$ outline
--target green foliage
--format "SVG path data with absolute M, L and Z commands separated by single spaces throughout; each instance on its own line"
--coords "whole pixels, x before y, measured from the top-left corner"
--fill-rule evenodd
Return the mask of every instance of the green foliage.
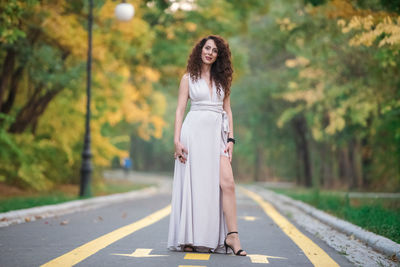
M 70 185 L 69 189 L 62 189 L 62 188 L 53 190 L 50 192 L 43 192 L 39 195 L 36 193 L 28 193 L 27 192 L 28 196 L 15 196 L 4 198 L 0 198 L 0 212 L 6 212 L 12 210 L 24 209 L 39 206 L 56 204 L 61 203 L 73 200 L 84 199 L 88 197 L 78 197 L 76 191 L 78 191 L 78 186 L 72 187 L 72 189 Z M 152 185 L 138 184 L 127 181 L 109 180 L 104 181 L 106 182 L 96 182 L 93 187 L 93 192 L 95 196 L 99 196 L 127 192 L 135 190 L 139 190 Z
M 68 181 L 68 177 L 71 173 L 67 166 L 67 159 L 65 154 L 63 155 L 62 150 L 49 140 L 34 136 L 28 133 L 16 136 L 8 133 L 3 128 L 0 132 L 0 144 L 2 148 L 0 155 L 0 174 L 1 180 L 13 185 L 16 185 L 23 188 L 32 188 L 39 191 L 49 190 L 55 183 L 60 183 Z M 53 168 L 57 165 L 57 169 Z
M 400 13 L 400 0 L 380 0 L 381 4 L 389 11 L 393 11 L 399 13 Z
M 314 6 L 322 5 L 326 3 L 326 0 L 304 0 L 305 3 L 309 3 L 313 5 Z
M 24 8 L 21 3 L 17 0 L 11 0 L 9 1 L 1 1 L 0 4 L 0 43 L 7 44 L 12 44 L 16 42 L 20 38 L 24 38 L 26 35 L 24 31 L 18 28 L 19 20 L 22 17 Z M 33 0 L 29 0 L 31 1 L 26 1 L 28 8 L 33 6 L 37 1 Z
M 0 212 L 6 212 L 12 210 L 24 209 L 34 207 L 46 205 L 56 204 L 77 199 L 77 196 L 68 196 L 62 193 L 57 193 L 49 195 L 38 197 L 39 196 L 31 197 L 17 197 L 4 199 L 0 199 Z
M 246 2 L 221 0 L 200 2 L 198 8 L 188 11 L 171 9 L 173 3 L 166 1 L 142 1 L 135 6 L 136 14 L 132 21 L 124 23 L 116 21 L 114 14 L 115 3 L 111 1 L 95 1 L 93 35 L 92 110 L 91 119 L 93 163 L 96 167 L 110 165 L 112 159 L 126 157 L 130 149 L 134 164 L 140 165 L 140 157 L 146 154 L 146 168 L 170 169 L 170 158 L 165 157 L 173 148 L 173 118 L 162 118 L 167 114 L 172 114 L 174 107 L 166 104 L 166 99 L 176 99 L 176 85 L 184 71 L 187 57 L 195 41 L 207 34 L 218 34 L 228 37 L 245 30 L 244 23 L 255 8 L 258 14 L 266 13 L 268 6 L 262 1 L 254 0 Z M 0 141 L 1 147 L 0 180 L 25 188 L 45 191 L 60 183 L 78 183 L 85 117 L 86 59 L 88 1 L 12 1 L 1 2 L 0 59 L 3 76 L 0 91 L 1 124 Z M 123 142 L 112 142 L 122 136 L 129 139 Z M 133 139 L 139 148 L 131 149 Z M 159 165 L 150 164 L 156 158 Z
M 323 187 L 337 186 L 365 188 L 396 191 L 400 188 L 400 172 L 396 162 L 400 161 L 398 153 L 398 121 L 391 115 L 399 112 L 398 92 L 399 78 L 395 73 L 399 64 L 398 51 L 390 47 L 364 46 L 351 46 L 348 41 L 352 39 L 352 34 L 344 34 L 335 19 L 336 14 L 346 14 L 349 3 L 345 1 L 329 2 L 313 2 L 315 7 L 296 1 L 285 2 L 271 1 L 268 15 L 254 16 L 249 20 L 249 33 L 242 36 L 243 53 L 247 53 L 249 70 L 234 87 L 232 103 L 239 103 L 239 113 L 235 114 L 236 124 L 243 126 L 242 131 L 238 131 L 239 138 L 246 140 L 247 165 L 255 164 L 252 169 L 256 171 L 260 155 L 264 154 L 262 164 L 268 167 L 260 173 L 258 179 L 283 177 L 303 183 L 309 169 L 314 183 Z M 373 12 L 356 10 L 362 6 L 358 4 L 352 12 Z M 367 8 L 373 6 L 374 0 L 363 5 Z M 277 150 L 284 154 L 280 157 L 276 157 Z M 255 146 L 262 143 L 262 152 Z M 244 156 L 238 146 L 239 157 Z M 299 123 L 304 119 L 306 124 Z
M 357 1 L 318 1 L 310 0 L 270 1 L 209 0 L 196 2 L 194 9 L 171 9 L 178 4 L 167 1 L 141 1 L 135 8 L 137 12 L 133 20 L 125 23 L 116 22 L 114 16 L 115 3 L 111 1 L 96 1 L 93 37 L 92 130 L 92 146 L 95 166 L 117 165 L 117 159 L 130 155 L 136 168 L 171 171 L 173 150 L 174 118 L 179 81 L 184 72 L 188 55 L 195 42 L 208 34 L 218 34 L 229 40 L 235 69 L 231 98 L 235 136 L 238 140 L 234 154 L 233 164 L 235 175 L 245 179 L 288 179 L 303 183 L 307 180 L 321 187 L 347 187 L 394 191 L 400 189 L 400 170 L 397 166 L 400 159 L 399 90 L 400 78 L 397 73 L 400 61 L 396 47 L 389 42 L 380 47 L 381 37 L 374 36 L 370 46 L 362 46 L 362 42 L 350 45 L 350 41 L 362 30 L 353 22 L 353 30 L 344 31 L 340 24 L 349 25 L 344 20 L 360 14 L 371 14 L 379 20 L 385 16 L 395 17 L 390 11 L 398 12 L 392 1 L 379 0 Z M 5 61 L 10 60 L 11 72 L 3 71 L 5 86 L 1 88 L 0 139 L 0 181 L 44 191 L 59 183 L 78 182 L 84 126 L 86 47 L 88 1 L 22 1 L 12 0 L 0 2 L 0 59 L 2 70 L 6 70 Z M 385 26 L 390 30 L 394 22 Z

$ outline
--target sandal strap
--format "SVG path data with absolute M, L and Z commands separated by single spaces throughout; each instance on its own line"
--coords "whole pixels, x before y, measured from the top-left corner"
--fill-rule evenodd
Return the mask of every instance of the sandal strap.
M 232 233 L 237 233 L 238 235 L 238 232 L 236 231 L 231 232 L 227 233 L 227 235 L 234 234 Z
M 240 249 L 234 254 L 238 255 L 242 255 L 240 253 L 244 250 Z

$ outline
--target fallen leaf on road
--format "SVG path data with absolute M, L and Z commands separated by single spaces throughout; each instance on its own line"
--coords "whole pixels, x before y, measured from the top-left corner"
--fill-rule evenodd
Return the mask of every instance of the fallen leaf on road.
M 7 221 L 9 220 L 5 217 L 0 220 L 1 221 Z
M 44 217 L 41 215 L 37 215 L 36 214 L 35 219 L 42 219 Z
M 25 222 L 30 222 L 31 220 L 31 218 L 29 217 L 25 217 Z
M 126 218 L 127 214 L 125 211 L 122 215 L 122 218 Z
M 50 222 L 46 221 L 43 223 L 47 224 Z
M 100 216 L 97 217 L 97 218 L 92 221 L 95 223 L 96 223 L 100 221 L 103 221 L 103 218 Z
M 60 221 L 60 225 L 65 225 L 69 223 L 69 220 L 65 220 L 61 222 Z
M 399 261 L 395 254 L 393 254 L 390 258 L 390 260 L 395 261 L 393 262 L 398 262 Z

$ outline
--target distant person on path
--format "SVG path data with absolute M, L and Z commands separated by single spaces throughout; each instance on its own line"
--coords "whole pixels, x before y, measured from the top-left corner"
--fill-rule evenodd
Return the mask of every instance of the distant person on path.
M 178 101 L 176 112 L 174 137 L 175 149 L 174 157 L 175 161 L 172 200 L 172 209 L 170 217 L 168 241 L 168 249 L 176 251 L 189 251 L 225 253 L 232 251 L 237 255 L 246 256 L 246 252 L 241 249 L 238 231 L 236 209 L 235 186 L 231 164 L 234 143 L 232 114 L 230 104 L 230 91 L 233 70 L 231 60 L 231 54 L 228 43 L 219 36 L 212 35 L 200 40 L 194 47 L 188 60 L 187 71 L 183 76 L 180 83 Z M 183 122 L 183 118 L 188 99 L 191 99 L 191 108 Z
M 125 174 L 126 174 L 131 170 L 132 166 L 132 162 L 130 158 L 129 157 L 125 157 L 127 158 L 124 158 L 124 163 L 123 165 Z

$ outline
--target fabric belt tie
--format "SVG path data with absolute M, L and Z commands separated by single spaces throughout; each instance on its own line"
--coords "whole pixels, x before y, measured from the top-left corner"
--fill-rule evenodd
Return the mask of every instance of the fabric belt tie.
M 192 101 L 190 111 L 197 111 L 202 110 L 215 112 L 223 114 L 222 115 L 221 136 L 222 134 L 224 144 L 228 143 L 227 142 L 228 135 L 229 131 L 229 123 L 227 114 L 225 110 L 223 110 L 223 102 L 212 102 Z

